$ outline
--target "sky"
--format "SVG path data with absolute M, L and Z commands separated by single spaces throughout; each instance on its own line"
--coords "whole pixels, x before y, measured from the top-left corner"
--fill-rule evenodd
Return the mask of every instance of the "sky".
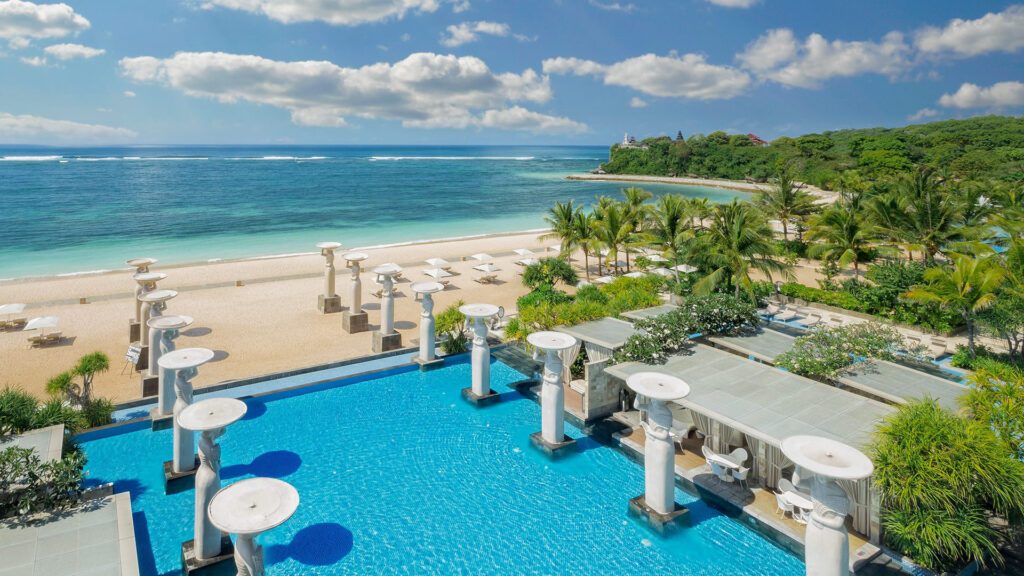
M 627 133 L 640 137 L 725 131 L 756 134 L 766 139 L 842 128 L 891 126 L 992 113 L 1020 115 L 1024 110 L 1024 4 L 994 1 L 796 0 L 72 0 L 62 3 L 0 0 L 0 143 L 62 145 L 261 144 L 611 144 Z

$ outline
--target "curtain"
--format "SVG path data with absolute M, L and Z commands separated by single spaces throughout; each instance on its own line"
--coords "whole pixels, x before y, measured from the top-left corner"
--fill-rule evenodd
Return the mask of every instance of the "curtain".
M 592 362 L 598 362 L 610 359 L 614 351 L 591 342 L 585 342 L 585 347 L 589 361 Z
M 837 480 L 838 485 L 847 493 L 850 501 L 850 514 L 852 521 L 852 526 L 854 530 L 868 537 L 869 541 L 877 542 L 879 535 L 878 515 L 876 505 L 878 500 L 877 494 L 872 488 L 870 478 L 858 480 Z
M 705 436 L 703 444 L 716 453 L 722 453 L 727 452 L 728 442 L 726 435 L 730 429 L 719 422 L 702 413 L 691 410 L 697 429 Z
M 744 435 L 748 450 L 752 456 L 753 463 L 751 467 L 751 473 L 753 477 L 758 479 L 766 489 L 776 489 L 780 479 L 784 476 L 784 472 L 791 464 L 779 447 L 749 435 Z
M 571 368 L 577 357 L 580 351 L 581 344 L 578 338 L 573 346 L 561 351 L 560 354 L 563 364 L 563 368 L 562 373 L 563 381 L 567 384 L 572 382 Z

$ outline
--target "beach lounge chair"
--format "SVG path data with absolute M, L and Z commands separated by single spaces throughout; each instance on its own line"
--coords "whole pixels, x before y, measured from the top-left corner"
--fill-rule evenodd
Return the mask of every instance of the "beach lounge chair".
M 486 274 L 474 278 L 474 281 L 481 284 L 492 284 L 497 278 L 497 274 Z
M 807 328 L 811 328 L 821 323 L 823 319 L 823 315 L 816 311 L 808 311 L 805 317 L 800 320 L 800 323 L 804 325 Z
M 780 307 L 774 303 L 769 302 L 763 311 L 760 311 L 762 314 L 771 317 L 775 315 L 780 311 Z
M 62 338 L 62 332 L 58 331 L 45 334 L 34 335 L 28 338 L 29 347 L 40 347 L 58 343 Z
M 794 506 L 786 500 L 783 494 L 779 492 L 775 493 L 777 504 L 777 513 L 780 513 L 784 518 L 787 513 L 792 516 L 794 513 Z
M 931 357 L 937 360 L 947 353 L 948 347 L 946 339 L 938 337 L 932 337 L 930 346 L 928 348 L 928 352 Z
M 797 317 L 797 313 L 794 309 L 786 308 L 782 308 L 772 319 L 776 321 L 783 322 L 793 319 Z

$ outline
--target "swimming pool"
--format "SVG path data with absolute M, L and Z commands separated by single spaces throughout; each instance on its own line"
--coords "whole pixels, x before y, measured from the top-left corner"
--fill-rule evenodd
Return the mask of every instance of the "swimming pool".
M 618 451 L 598 444 L 567 423 L 565 432 L 579 439 L 580 453 L 553 463 L 530 446 L 528 435 L 540 428 L 540 407 L 508 386 L 524 376 L 496 359 L 492 365 L 492 387 L 503 395 L 501 403 L 478 410 L 461 399 L 459 390 L 470 383 L 469 359 L 459 359 L 430 372 L 402 368 L 247 400 L 250 412 L 221 438 L 224 484 L 252 476 L 280 477 L 297 487 L 302 501 L 292 520 L 262 536 L 268 574 L 573 574 L 596 573 L 696 575 L 795 575 L 804 573 L 803 562 L 691 495 L 677 489 L 676 500 L 689 506 L 692 526 L 664 540 L 626 516 L 628 500 L 643 491 L 643 469 Z M 130 490 L 142 574 L 177 574 L 181 542 L 192 537 L 193 491 L 164 496 L 161 464 L 171 456 L 171 430 L 151 432 L 147 423 L 81 436 L 90 485 L 113 481 L 118 491 Z

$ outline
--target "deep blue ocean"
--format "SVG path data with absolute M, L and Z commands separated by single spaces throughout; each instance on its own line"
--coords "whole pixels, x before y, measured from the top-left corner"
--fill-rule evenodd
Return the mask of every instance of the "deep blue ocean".
M 220 146 L 212 147 L 26 148 L 0 147 L 0 279 L 120 268 L 129 257 L 152 256 L 167 264 L 312 251 L 317 241 L 336 240 L 348 248 L 542 228 L 544 212 L 555 202 L 571 199 L 588 204 L 598 195 L 618 195 L 623 183 L 566 181 L 566 175 L 592 170 L 608 157 L 607 147 L 441 146 Z M 645 184 L 654 194 L 672 192 L 724 201 L 744 193 L 708 188 Z

